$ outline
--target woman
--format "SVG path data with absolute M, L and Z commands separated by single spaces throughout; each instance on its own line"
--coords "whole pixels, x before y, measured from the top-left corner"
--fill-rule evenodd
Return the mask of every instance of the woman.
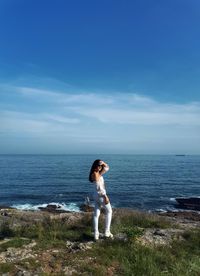
M 101 206 L 104 207 L 106 213 L 105 224 L 105 237 L 109 237 L 112 238 L 113 236 L 110 231 L 110 228 L 112 216 L 112 210 L 110 202 L 106 192 L 103 175 L 105 173 L 109 170 L 109 166 L 104 162 L 103 161 L 98 159 L 99 160 L 95 160 L 91 168 L 89 176 L 89 181 L 94 183 L 94 199 L 95 203 L 93 219 L 94 227 L 94 239 L 97 240 L 99 239 L 99 235 L 98 224 L 101 208 Z

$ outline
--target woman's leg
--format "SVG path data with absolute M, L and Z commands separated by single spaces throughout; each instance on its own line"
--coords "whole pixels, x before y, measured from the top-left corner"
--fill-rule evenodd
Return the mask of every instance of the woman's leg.
M 110 228 L 112 217 L 112 208 L 110 203 L 109 203 L 105 205 L 104 203 L 105 213 L 106 211 L 105 223 L 105 235 L 108 236 L 112 236 L 112 234 L 110 232 Z
M 93 218 L 94 234 L 94 238 L 97 240 L 99 238 L 99 234 L 98 225 L 100 213 L 100 205 L 98 201 L 96 200 L 95 199 L 95 204 Z

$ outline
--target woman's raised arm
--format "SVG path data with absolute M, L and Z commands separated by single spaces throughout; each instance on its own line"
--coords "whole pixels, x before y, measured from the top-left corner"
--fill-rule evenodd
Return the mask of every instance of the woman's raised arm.
M 101 176 L 102 175 L 108 171 L 109 169 L 108 163 L 107 165 L 104 161 L 101 161 L 101 165 L 103 168 L 100 172 Z

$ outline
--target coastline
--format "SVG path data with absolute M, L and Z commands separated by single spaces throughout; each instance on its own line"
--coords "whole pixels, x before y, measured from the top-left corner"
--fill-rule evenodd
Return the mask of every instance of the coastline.
M 200 214 L 196 212 L 160 213 L 154 213 L 124 208 L 113 208 L 113 220 L 111 228 L 114 235 L 114 240 L 106 240 L 102 234 L 99 242 L 95 243 L 93 239 L 92 226 L 92 209 L 86 211 L 76 212 L 61 210 L 56 210 L 52 207 L 38 211 L 31 211 L 19 210 L 6 206 L 0 206 L 0 273 L 10 273 L 8 275 L 41 275 L 45 273 L 45 275 L 91 275 L 91 266 L 94 275 L 103 275 L 98 271 L 104 271 L 104 275 L 120 275 L 122 268 L 124 271 L 131 268 L 125 268 L 122 260 L 113 258 L 113 253 L 126 255 L 126 258 L 131 258 L 130 253 L 132 250 L 133 258 L 139 254 L 137 250 L 141 251 L 141 257 L 136 257 L 140 260 L 147 250 L 152 250 L 152 258 L 156 257 L 162 246 L 164 251 L 168 250 L 172 247 L 176 249 L 176 243 L 182 243 L 189 235 L 198 235 L 200 226 Z M 159 273 L 162 269 L 156 264 L 156 260 L 152 259 L 152 263 L 149 267 L 155 266 Z M 134 275 L 141 275 L 143 267 L 139 260 L 138 266 L 139 272 Z M 108 267 L 108 260 L 105 256 L 110 249 L 112 254 L 108 259 L 112 261 Z M 100 218 L 100 228 L 102 229 L 104 222 L 104 215 L 102 214 Z M 122 275 L 128 275 L 125 271 Z M 171 261 L 168 266 L 171 267 Z M 135 248 L 139 248 L 134 252 Z
M 38 218 L 38 217 L 42 218 L 43 217 L 60 218 L 70 216 L 82 217 L 87 214 L 92 215 L 93 210 L 93 206 L 82 204 L 79 211 L 75 211 L 65 210 L 59 206 L 52 204 L 50 204 L 45 207 L 41 207 L 36 210 L 25 210 L 19 209 L 9 206 L 0 205 L 0 215 L 1 219 L 4 217 L 8 217 L 12 215 L 22 215 L 34 217 Z M 142 210 L 127 208 L 113 208 L 114 215 L 121 212 L 128 213 L 134 213 L 150 215 L 163 217 L 173 221 L 177 221 L 177 223 L 183 222 L 192 224 L 193 223 L 200 226 L 200 211 L 188 210 L 166 211 L 167 212 L 149 211 Z M 103 214 L 103 208 L 102 211 Z

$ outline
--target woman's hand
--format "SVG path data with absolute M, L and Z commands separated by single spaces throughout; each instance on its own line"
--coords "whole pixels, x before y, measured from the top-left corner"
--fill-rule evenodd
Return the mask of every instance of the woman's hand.
M 108 171 L 109 169 L 108 163 L 107 165 L 104 161 L 100 161 L 99 163 L 101 167 L 101 170 L 99 171 L 100 175 L 102 175 Z
M 100 163 L 101 166 L 108 166 L 105 162 L 101 160 Z
M 106 194 L 104 197 L 104 201 L 105 205 L 109 203 L 110 202 L 108 196 Z

